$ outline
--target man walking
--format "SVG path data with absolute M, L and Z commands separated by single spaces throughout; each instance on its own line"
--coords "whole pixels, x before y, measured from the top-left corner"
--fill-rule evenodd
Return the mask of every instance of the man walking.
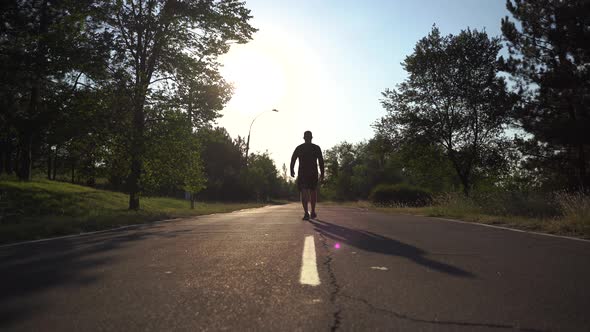
M 320 169 L 320 175 L 319 179 L 323 181 L 324 175 L 324 162 L 321 150 L 319 146 L 311 143 L 312 137 L 311 131 L 305 131 L 304 136 L 305 143 L 298 146 L 293 153 L 290 165 L 291 176 L 295 178 L 295 173 L 294 168 L 296 159 L 299 159 L 298 173 L 296 182 L 301 195 L 301 201 L 305 212 L 303 220 L 309 220 L 310 216 L 308 209 L 308 202 L 311 201 L 311 219 L 318 217 L 315 210 L 317 199 L 318 177 L 318 161 Z

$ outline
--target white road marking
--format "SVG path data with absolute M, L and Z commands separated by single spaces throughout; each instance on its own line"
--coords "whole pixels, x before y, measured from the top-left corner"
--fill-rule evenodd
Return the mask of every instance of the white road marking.
M 387 271 L 388 269 L 389 268 L 385 267 L 372 266 L 371 269 L 378 270 Z
M 172 218 L 174 219 L 169 219 L 138 224 L 127 225 L 98 231 L 84 232 L 77 234 L 46 238 L 44 239 L 32 240 L 0 245 L 0 248 L 4 248 L 29 244 L 39 243 L 51 241 L 78 237 L 82 237 L 111 232 L 133 228 L 140 228 L 140 226 L 149 226 L 154 225 L 165 222 L 174 221 L 182 219 L 183 218 Z
M 522 230 L 518 229 L 499 226 L 481 223 L 464 221 L 453 219 L 434 217 L 430 218 L 441 220 L 458 223 L 473 225 L 499 229 L 516 232 L 532 234 L 543 236 L 558 238 L 578 241 L 585 242 L 590 242 L 590 240 L 586 239 L 564 236 L 538 232 Z
M 316 286 L 320 284 L 316 261 L 316 256 L 314 240 L 314 236 L 307 236 L 305 239 L 302 257 L 302 264 L 300 278 L 300 283 L 307 285 Z

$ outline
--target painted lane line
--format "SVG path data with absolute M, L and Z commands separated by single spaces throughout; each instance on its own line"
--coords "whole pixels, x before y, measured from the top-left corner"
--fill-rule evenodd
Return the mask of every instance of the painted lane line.
M 320 284 L 316 261 L 316 256 L 314 240 L 314 236 L 307 236 L 305 239 L 302 257 L 302 264 L 300 278 L 300 283 L 307 285 L 316 286 Z
M 121 226 L 98 231 L 83 232 L 81 233 L 62 236 L 46 238 L 42 239 L 25 241 L 6 244 L 0 246 L 0 248 L 4 248 L 17 246 L 31 244 L 40 243 L 71 238 L 91 236 L 94 235 L 118 231 L 127 229 L 140 228 L 143 226 L 150 226 L 166 222 L 181 220 L 183 218 L 172 218 L 174 219 L 169 219 L 150 222 L 144 223 Z
M 433 217 L 429 218 L 457 223 L 473 225 L 486 227 L 500 229 L 508 231 L 531 234 L 549 237 L 564 239 L 577 241 L 584 242 L 590 242 L 590 240 L 586 239 L 567 236 L 556 235 L 552 234 L 517 229 L 487 224 L 475 222 L 471 222 L 453 219 L 445 218 Z
M 389 269 L 387 267 L 373 266 L 372 265 L 371 269 L 375 270 L 379 270 L 386 271 Z

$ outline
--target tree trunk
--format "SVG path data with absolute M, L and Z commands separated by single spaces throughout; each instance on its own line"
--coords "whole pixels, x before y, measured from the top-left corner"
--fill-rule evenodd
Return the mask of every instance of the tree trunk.
M 584 144 L 579 144 L 578 147 L 578 172 L 579 176 L 580 190 L 585 191 L 589 189 L 590 189 L 590 177 L 587 173 L 586 162 L 585 148 Z
M 0 140 L 0 174 L 2 174 L 4 172 L 6 160 L 9 158 L 8 151 L 8 141 Z
M 20 147 L 17 146 L 14 160 L 13 165 L 13 169 L 16 175 L 20 178 L 20 169 L 19 164 L 20 166 L 20 161 L 21 157 L 20 157 L 22 153 Z
M 58 148 L 57 145 L 54 153 L 53 162 L 53 169 L 52 180 L 55 180 L 56 178 L 57 160 L 57 152 Z
M 12 174 L 13 170 L 12 164 L 13 165 L 12 159 L 13 157 L 13 147 L 11 143 L 12 142 L 10 138 L 9 138 L 6 143 L 5 150 L 5 155 L 4 162 L 0 167 L 4 168 L 4 169 L 8 175 Z
M 448 157 L 451 161 L 456 172 L 462 184 L 465 197 L 469 197 L 471 186 L 469 174 L 470 174 L 470 171 L 464 171 L 461 167 L 459 162 L 455 156 L 455 152 L 452 150 L 448 149 L 447 152 Z
M 22 135 L 21 134 L 20 151 L 19 170 L 18 174 L 19 180 L 26 181 L 30 181 L 32 173 L 32 147 L 33 135 L 30 129 L 28 127 Z
M 467 178 L 461 177 L 461 181 L 463 186 L 463 192 L 465 197 L 469 197 L 471 188 L 471 186 L 470 182 Z
M 71 168 L 71 183 L 74 184 L 75 182 L 75 168 L 76 164 L 75 159 L 72 159 Z
M 138 157 L 134 154 L 132 157 L 131 168 L 131 172 L 129 176 L 129 210 L 139 210 L 140 207 L 139 202 L 139 180 L 141 169 L 141 162 Z
M 194 209 L 195 198 L 195 194 L 193 193 L 191 193 L 190 196 L 191 205 L 191 209 Z
M 141 98 L 136 102 L 133 123 L 133 133 L 131 145 L 131 166 L 128 185 L 129 189 L 129 210 L 139 210 L 140 206 L 139 197 L 140 199 L 140 180 L 143 163 L 144 137 L 144 133 L 145 117 L 143 108 L 144 98 Z
M 34 72 L 27 112 L 30 119 L 38 118 L 40 106 L 40 98 L 42 85 L 42 81 L 46 68 L 47 44 L 44 37 L 48 30 L 48 16 L 47 12 L 48 6 L 48 0 L 44 0 L 41 5 L 40 11 L 38 40 L 38 46 L 33 67 Z M 32 172 L 32 152 L 33 138 L 34 134 L 38 132 L 38 123 L 34 120 L 30 120 L 22 124 L 20 142 L 21 148 L 21 152 L 19 164 L 19 180 L 31 181 Z
M 52 170 L 52 160 L 53 156 L 51 148 L 51 146 L 48 147 L 47 158 L 47 179 L 50 180 L 51 180 Z

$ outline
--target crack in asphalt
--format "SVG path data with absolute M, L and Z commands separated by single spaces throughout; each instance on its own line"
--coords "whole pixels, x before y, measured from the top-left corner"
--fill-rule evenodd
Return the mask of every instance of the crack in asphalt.
M 343 318 L 342 313 L 342 305 L 337 303 L 339 298 L 346 299 L 361 303 L 367 306 L 371 311 L 378 312 L 400 319 L 417 323 L 442 325 L 443 326 L 455 326 L 467 328 L 481 327 L 499 329 L 510 329 L 525 332 L 546 332 L 551 331 L 546 329 L 529 328 L 516 325 L 505 324 L 489 322 L 476 322 L 430 319 L 421 318 L 393 310 L 379 307 L 362 298 L 351 296 L 341 292 L 341 287 L 338 283 L 332 262 L 334 261 L 333 252 L 328 242 L 329 238 L 324 235 L 324 233 L 316 230 L 321 244 L 326 253 L 323 263 L 328 274 L 330 288 L 329 299 L 334 309 L 333 314 L 333 321 L 330 330 L 335 331 L 341 327 Z M 462 255 L 451 253 L 435 253 L 435 255 Z M 462 254 L 466 256 L 479 256 L 476 254 Z
M 336 296 L 365 304 L 370 310 L 383 313 L 397 318 L 414 322 L 423 323 L 443 325 L 454 325 L 468 327 L 485 327 L 501 329 L 514 329 L 518 331 L 529 332 L 546 332 L 550 330 L 543 330 L 532 328 L 525 328 L 507 324 L 487 323 L 480 323 L 456 321 L 444 320 L 431 320 L 414 317 L 393 310 L 381 308 L 374 305 L 365 299 L 343 294 L 339 294 Z
M 325 257 L 323 264 L 325 266 L 329 276 L 329 284 L 331 288 L 330 293 L 330 302 L 334 308 L 333 317 L 333 321 L 330 330 L 335 331 L 340 327 L 342 319 L 342 309 L 337 305 L 336 301 L 339 294 L 341 288 L 336 279 L 331 263 L 333 259 L 332 252 L 329 247 L 326 237 L 322 234 L 318 232 L 322 246 L 328 253 Z

